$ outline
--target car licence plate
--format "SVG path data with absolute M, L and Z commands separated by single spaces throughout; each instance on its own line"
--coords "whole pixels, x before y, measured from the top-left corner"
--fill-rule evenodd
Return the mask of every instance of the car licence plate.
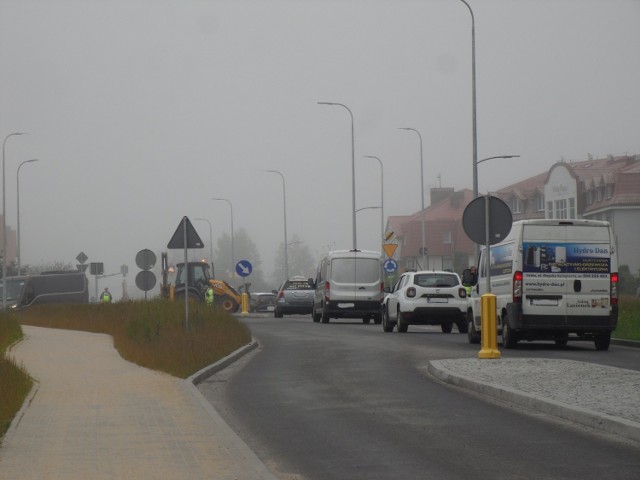
M 356 305 L 353 303 L 338 303 L 338 308 L 346 309 L 347 308 L 352 308 Z
M 448 303 L 448 299 L 447 298 L 435 297 L 429 297 L 428 299 L 428 303 Z

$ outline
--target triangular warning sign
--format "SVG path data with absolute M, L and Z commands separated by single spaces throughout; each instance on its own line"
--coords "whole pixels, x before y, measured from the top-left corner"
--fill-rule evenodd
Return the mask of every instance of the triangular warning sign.
M 396 244 L 390 244 L 388 243 L 383 245 L 385 252 L 389 258 L 392 258 L 395 253 L 396 250 L 398 245 Z
M 185 248 L 185 230 L 186 232 L 186 248 L 205 248 L 203 243 L 189 219 L 185 216 L 180 222 L 167 247 L 169 249 L 181 249 Z

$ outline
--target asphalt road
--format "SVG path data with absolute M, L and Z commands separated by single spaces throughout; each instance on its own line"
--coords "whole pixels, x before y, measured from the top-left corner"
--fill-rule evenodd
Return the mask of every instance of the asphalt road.
M 476 358 L 478 347 L 467 344 L 466 335 L 444 334 L 434 327 L 411 327 L 408 334 L 384 334 L 380 326 L 332 320 L 328 325 L 312 323 L 310 316 L 277 318 L 265 316 L 244 318 L 261 345 L 258 350 L 201 384 L 199 388 L 227 422 L 276 475 L 291 480 L 374 479 L 599 479 L 604 478 L 637 479 L 640 471 L 640 445 L 617 437 L 593 431 L 537 413 L 487 399 L 438 382 L 428 375 L 425 368 L 429 360 L 448 358 Z M 640 350 L 613 346 L 609 352 L 595 352 L 592 342 L 574 342 L 564 349 L 549 343 L 522 343 L 517 350 L 502 351 L 503 358 L 514 357 L 563 358 L 626 368 L 640 369 Z

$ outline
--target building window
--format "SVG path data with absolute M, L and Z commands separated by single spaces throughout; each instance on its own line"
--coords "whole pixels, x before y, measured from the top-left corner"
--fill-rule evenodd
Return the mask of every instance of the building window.
M 451 257 L 446 256 L 442 258 L 442 269 L 446 271 L 453 271 L 453 262 Z
M 605 196 L 607 200 L 611 199 L 613 196 L 614 185 L 612 184 L 608 184 L 605 189 Z
M 603 200 L 604 194 L 604 188 L 605 187 L 601 186 L 597 188 L 596 192 L 596 196 L 597 202 L 601 202 Z
M 451 237 L 451 233 L 449 230 L 448 232 L 444 232 L 443 237 L 443 243 L 446 244 L 451 244 L 452 242 Z
M 512 199 L 511 205 L 511 209 L 513 213 L 518 214 L 523 213 L 523 201 L 521 200 L 516 196 L 515 195 Z
M 554 217 L 553 210 L 553 202 L 549 201 L 548 203 L 547 201 L 547 211 L 546 218 L 551 219 L 555 218 Z
M 538 212 L 543 211 L 544 211 L 545 207 L 545 204 L 544 195 L 538 195 L 536 198 L 536 207 Z
M 592 189 L 589 189 L 587 192 L 587 205 L 591 205 L 593 203 L 594 197 L 593 193 L 594 193 Z
M 575 202 L 575 198 L 569 198 L 569 218 L 573 219 L 577 218 L 576 213 Z
M 555 218 L 560 219 L 564 219 L 568 218 L 567 215 L 567 202 L 566 198 L 561 200 L 557 200 L 555 203 Z

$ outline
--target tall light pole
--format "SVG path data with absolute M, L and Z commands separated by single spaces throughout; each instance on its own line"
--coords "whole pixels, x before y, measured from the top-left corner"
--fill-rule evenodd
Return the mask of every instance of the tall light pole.
M 420 172 L 421 194 L 421 232 L 422 236 L 421 259 L 423 269 L 428 269 L 428 265 L 425 260 L 426 250 L 425 216 L 424 195 L 424 172 L 423 149 L 423 143 L 421 134 L 417 129 L 409 127 L 401 127 L 400 130 L 406 130 L 415 132 L 418 135 L 420 143 Z
M 215 277 L 214 272 L 213 250 L 212 237 L 212 226 L 211 221 L 205 218 L 194 218 L 194 220 L 203 221 L 207 222 L 209 225 L 210 255 L 211 269 L 212 267 L 211 273 L 212 277 Z
M 265 170 L 265 172 L 278 174 L 282 178 L 283 196 L 284 220 L 284 255 L 285 277 L 285 281 L 289 279 L 288 254 L 287 241 L 288 243 L 287 230 L 287 225 L 286 202 L 286 192 L 285 179 L 283 175 L 280 171 L 274 170 Z
M 17 235 L 17 272 L 18 276 L 21 275 L 21 259 L 20 226 L 20 204 L 19 181 L 19 175 L 21 167 L 25 164 L 38 161 L 38 159 L 29 159 L 31 160 L 26 160 L 20 163 L 17 172 Z
M 356 220 L 356 199 L 355 176 L 355 155 L 354 132 L 354 119 L 352 111 L 344 104 L 332 102 L 316 102 L 320 105 L 325 105 L 340 106 L 344 108 L 349 112 L 351 119 L 351 142 L 352 146 L 351 153 L 352 160 L 351 164 L 352 168 L 352 236 L 353 250 L 357 249 Z
M 227 202 L 230 208 L 231 228 L 231 265 L 230 267 L 232 275 L 235 270 L 235 263 L 234 240 L 234 236 L 233 213 L 233 207 L 231 201 L 225 198 L 212 198 L 212 200 L 217 201 L 222 201 Z
M 383 164 L 380 158 L 374 156 L 366 155 L 363 157 L 377 160 L 380 166 L 381 174 L 381 191 L 380 196 L 381 200 L 381 204 L 380 208 L 381 212 L 381 235 L 380 239 L 383 243 L 384 235 L 384 181 Z
M 477 138 L 476 105 L 477 105 L 476 98 L 476 71 L 475 48 L 475 20 L 473 11 L 466 0 L 459 0 L 466 5 L 471 15 L 472 29 L 471 33 L 472 45 L 472 131 L 473 153 L 473 197 L 474 199 L 478 197 L 478 179 L 477 164 L 480 163 L 477 159 Z
M 6 211 L 6 189 L 5 182 L 6 178 L 5 173 L 5 148 L 6 142 L 10 137 L 20 135 L 26 135 L 22 132 L 15 132 L 7 135 L 3 141 L 2 160 L 2 172 L 3 206 L 3 228 L 2 273 L 3 288 L 2 289 L 2 305 L 3 311 L 6 311 L 6 296 L 7 286 L 6 282 L 7 250 L 7 234 Z

